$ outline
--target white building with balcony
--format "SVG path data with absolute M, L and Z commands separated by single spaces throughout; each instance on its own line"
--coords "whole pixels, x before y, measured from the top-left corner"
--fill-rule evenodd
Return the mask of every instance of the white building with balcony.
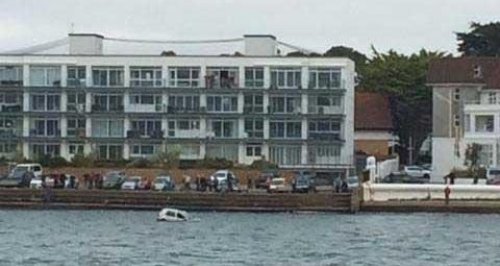
M 299 167 L 315 165 L 328 166 L 343 171 L 353 165 L 353 139 L 354 63 L 346 58 L 277 56 L 275 36 L 266 35 L 248 35 L 244 37 L 246 48 L 244 56 L 198 56 L 122 55 L 102 53 L 103 36 L 92 34 L 69 34 L 70 54 L 0 54 L 0 156 L 12 156 L 17 152 L 28 158 L 36 158 L 43 155 L 60 156 L 69 160 L 77 153 L 95 153 L 100 160 L 112 160 L 154 156 L 157 152 L 178 149 L 182 159 L 225 158 L 241 164 L 250 164 L 255 160 L 264 158 L 285 167 Z
M 465 169 L 465 153 L 467 146 L 474 143 L 480 145 L 480 164 L 485 167 L 500 167 L 500 59 L 491 57 L 463 57 L 461 58 L 447 58 L 437 60 L 431 63 L 428 75 L 428 84 L 433 87 L 433 133 L 432 137 L 433 171 L 433 176 L 436 182 L 442 181 L 442 177 L 454 169 Z

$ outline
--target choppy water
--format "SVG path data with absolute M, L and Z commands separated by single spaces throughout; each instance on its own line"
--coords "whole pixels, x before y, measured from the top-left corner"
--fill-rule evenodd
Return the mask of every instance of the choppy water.
M 160 223 L 155 221 L 156 212 L 108 211 L 37 211 L 9 210 L 0 212 L 0 265 L 305 265 L 500 265 L 500 215 L 424 214 L 361 214 L 353 215 L 331 214 L 302 214 L 212 213 L 193 213 L 202 221 L 187 223 Z

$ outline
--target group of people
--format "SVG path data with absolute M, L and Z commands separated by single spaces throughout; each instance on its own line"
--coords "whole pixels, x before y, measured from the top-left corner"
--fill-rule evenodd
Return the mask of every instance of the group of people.
M 90 173 L 86 173 L 83 175 L 83 179 L 84 187 L 87 189 L 101 189 L 103 188 L 104 178 L 102 174 L 98 173 L 94 173 L 88 174 Z
M 53 174 L 46 175 L 42 175 L 41 178 L 41 183 L 42 187 L 47 187 L 49 182 L 48 182 L 50 178 L 53 182 L 52 187 L 55 188 L 68 188 L 75 189 L 78 187 L 78 183 L 76 177 L 72 175 L 67 175 L 63 173 L 51 173 Z

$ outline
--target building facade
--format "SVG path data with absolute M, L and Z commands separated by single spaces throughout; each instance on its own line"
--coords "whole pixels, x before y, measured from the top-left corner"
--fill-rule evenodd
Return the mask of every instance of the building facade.
M 0 54 L 0 137 L 0 156 L 11 157 L 18 153 L 33 159 L 43 155 L 60 156 L 68 160 L 78 153 L 88 154 L 93 153 L 101 160 L 129 159 L 153 156 L 160 151 L 179 150 L 181 159 L 225 158 L 241 164 L 251 164 L 254 160 L 264 158 L 285 167 L 294 167 L 306 165 L 329 165 L 340 168 L 348 168 L 353 164 L 354 75 L 354 63 L 346 58 L 289 57 L 277 56 L 273 47 L 275 37 L 265 35 L 245 36 L 246 45 L 245 56 L 171 56 L 137 55 L 102 55 L 102 36 L 91 34 L 74 34 L 70 37 L 70 54 L 59 55 Z
M 433 87 L 433 121 L 432 144 L 432 157 L 433 177 L 437 181 L 442 181 L 442 177 L 454 169 L 466 169 L 466 148 L 473 143 L 480 145 L 479 162 L 483 167 L 500 167 L 500 59 L 491 57 L 462 57 L 460 58 L 447 58 L 434 61 L 430 65 L 428 76 L 428 84 Z

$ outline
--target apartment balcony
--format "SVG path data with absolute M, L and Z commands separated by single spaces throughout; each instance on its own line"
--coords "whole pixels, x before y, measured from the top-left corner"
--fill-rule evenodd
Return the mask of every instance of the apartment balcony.
M 308 87 L 308 89 L 315 90 L 345 90 L 346 86 L 346 81 L 343 79 L 339 81 L 332 81 L 326 82 L 323 84 L 321 84 L 315 85 L 314 82 L 309 82 Z
M 97 112 L 95 113 L 104 112 L 124 112 L 124 107 L 123 105 L 109 106 L 109 107 L 107 106 L 95 104 L 93 104 L 92 107 L 92 112 Z
M 158 104 L 131 104 L 126 107 L 125 112 L 130 113 L 149 113 L 164 112 L 167 110 L 167 106 L 160 103 Z
M 492 102 L 484 100 L 476 100 L 474 101 L 469 101 L 464 104 L 464 112 L 468 113 L 485 112 L 500 112 L 500 101 L 492 101 Z
M 321 132 L 308 132 L 308 138 L 309 140 L 320 141 L 343 141 L 340 134 L 339 133 Z
M 166 80 L 164 79 L 135 79 L 131 78 L 130 81 L 130 87 L 142 87 L 144 88 L 165 87 L 166 83 Z
M 14 128 L 10 129 L 0 129 L 0 139 L 9 140 L 18 138 L 22 136 L 22 129 L 18 128 L 14 129 Z
M 205 76 L 206 88 L 209 89 L 236 89 L 240 86 L 239 85 L 237 81 L 236 78 L 231 77 L 225 78 L 219 78 L 216 76 Z
M 74 128 L 70 129 L 67 129 L 67 137 L 76 138 L 85 138 L 86 136 L 86 130 L 83 128 Z
M 42 131 L 35 129 L 30 129 L 30 133 L 29 136 L 32 137 L 43 137 L 41 138 L 48 137 L 60 137 L 61 135 L 61 130 L 59 129 L 55 130 L 52 132 Z
M 145 135 L 144 134 L 143 135 L 141 130 L 128 130 L 127 133 L 127 138 L 132 139 L 163 139 L 164 137 L 164 131 L 162 130 L 154 130 Z
M 308 109 L 308 114 L 321 115 L 329 115 L 340 114 L 344 114 L 344 110 L 343 107 L 339 106 L 309 106 Z
M 4 113 L 17 113 L 22 111 L 22 104 L 20 103 L 14 103 L 12 104 L 2 104 L 1 107 L 1 112 Z
M 67 87 L 71 87 L 82 88 L 87 86 L 87 84 L 86 79 L 80 79 L 72 78 L 68 78 L 67 81 Z
M 23 80 L 0 80 L 0 87 L 22 87 L 23 85 Z
M 85 113 L 85 104 L 68 104 L 67 107 L 67 112 L 80 113 Z
M 168 106 L 167 109 L 167 113 L 170 114 L 179 114 L 198 113 L 206 113 L 206 107 L 194 107 L 190 108 L 182 107 Z

